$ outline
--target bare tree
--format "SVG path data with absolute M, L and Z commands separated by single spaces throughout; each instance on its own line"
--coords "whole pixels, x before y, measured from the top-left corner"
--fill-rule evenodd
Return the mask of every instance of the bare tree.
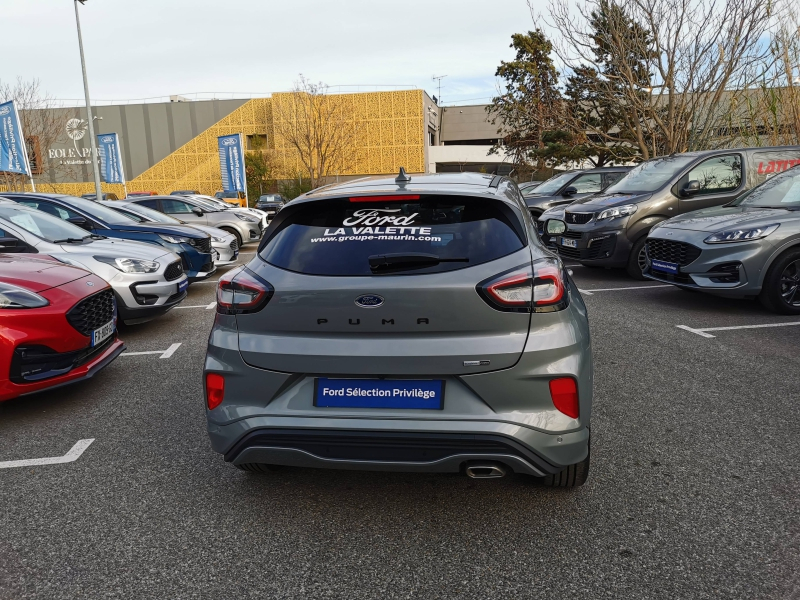
M 42 177 L 48 170 L 56 171 L 61 178 L 75 176 L 75 167 L 62 162 L 52 162 L 45 156 L 44 149 L 49 148 L 59 141 L 64 135 L 64 114 L 56 100 L 49 93 L 42 91 L 38 78 L 27 81 L 19 78 L 13 83 L 0 81 L 0 102 L 13 100 L 18 111 L 20 123 L 25 140 L 30 164 L 36 184 L 47 186 L 50 180 Z M 28 183 L 28 176 L 4 172 L 0 176 L 0 182 L 9 190 L 23 189 L 24 184 Z
M 765 64 L 759 84 L 742 96 L 730 111 L 730 132 L 744 144 L 757 146 L 800 144 L 800 11 L 790 4 L 781 19 L 781 24 L 774 33 L 770 45 L 771 56 L 769 63 Z
M 330 177 L 348 173 L 355 161 L 354 149 L 357 132 L 357 127 L 351 98 L 341 95 L 329 95 L 328 86 L 322 83 L 312 83 L 302 76 L 290 93 L 273 95 L 273 120 L 276 139 L 276 149 L 282 146 L 292 151 L 308 175 L 312 189 L 321 185 Z
M 598 93 L 607 97 L 603 104 L 620 106 L 621 126 L 611 131 L 593 126 L 592 119 L 586 119 L 580 125 L 590 134 L 612 143 L 628 142 L 637 147 L 643 159 L 658 155 L 712 147 L 726 143 L 719 132 L 725 132 L 730 108 L 759 78 L 770 58 L 769 46 L 762 41 L 768 36 L 775 17 L 776 4 L 757 0 L 583 0 L 574 8 L 565 0 L 550 0 L 550 25 L 562 36 L 554 45 L 561 60 L 572 70 L 589 67 L 598 73 Z M 602 27 L 595 26 L 599 18 Z

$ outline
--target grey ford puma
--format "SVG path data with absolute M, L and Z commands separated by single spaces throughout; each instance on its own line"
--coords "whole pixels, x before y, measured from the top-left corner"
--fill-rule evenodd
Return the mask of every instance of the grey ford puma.
M 581 486 L 588 478 L 593 366 L 586 307 L 561 261 L 541 244 L 517 184 L 504 177 L 476 174 L 406 175 L 402 169 L 398 177 L 369 178 L 317 189 L 294 200 L 274 217 L 252 262 L 219 278 L 216 315 L 209 339 L 204 371 L 208 430 L 213 448 L 240 469 L 259 472 L 281 465 L 322 468 L 464 473 L 472 477 L 499 477 L 512 472 L 536 476 L 549 486 Z

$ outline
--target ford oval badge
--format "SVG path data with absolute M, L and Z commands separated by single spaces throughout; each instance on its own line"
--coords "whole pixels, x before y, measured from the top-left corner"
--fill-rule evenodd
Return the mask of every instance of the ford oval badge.
M 373 308 L 381 306 L 384 302 L 384 298 L 381 296 L 373 294 L 367 294 L 359 296 L 355 300 L 355 304 L 360 307 L 367 308 Z

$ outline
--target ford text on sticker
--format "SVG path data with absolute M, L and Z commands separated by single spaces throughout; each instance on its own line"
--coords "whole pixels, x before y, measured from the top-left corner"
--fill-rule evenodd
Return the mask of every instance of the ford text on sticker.
M 400 209 L 364 209 L 355 211 L 351 217 L 343 220 L 343 227 L 337 228 L 326 228 L 322 237 L 312 238 L 310 242 L 347 241 L 383 240 L 408 241 L 426 241 L 441 242 L 441 237 L 431 235 L 432 228 L 412 225 L 419 213 L 414 213 L 408 216 L 393 214 L 400 212 Z

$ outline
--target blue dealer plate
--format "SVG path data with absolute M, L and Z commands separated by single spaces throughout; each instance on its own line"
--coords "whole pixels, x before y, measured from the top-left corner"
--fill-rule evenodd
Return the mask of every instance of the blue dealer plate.
M 443 406 L 444 380 L 393 380 L 371 379 L 340 379 L 318 378 L 315 380 L 314 405 L 318 407 L 419 409 L 441 410 Z
M 663 272 L 671 274 L 677 274 L 679 271 L 679 265 L 675 263 L 657 260 L 652 260 L 651 263 L 652 270 L 657 271 Z
M 187 289 L 189 284 L 188 279 L 178 283 L 177 286 L 178 293 L 182 293 L 183 292 Z

